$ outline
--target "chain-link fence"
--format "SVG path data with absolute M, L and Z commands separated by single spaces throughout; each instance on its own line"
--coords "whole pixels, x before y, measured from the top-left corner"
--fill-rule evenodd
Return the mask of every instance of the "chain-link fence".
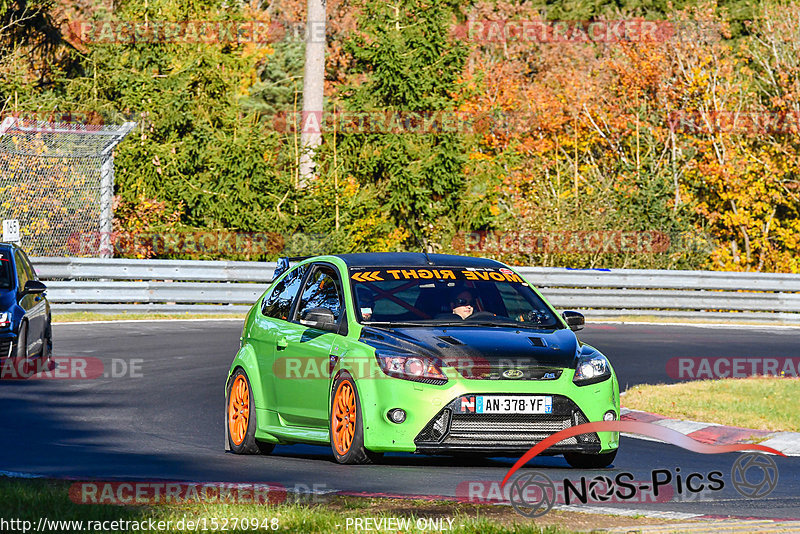
M 76 248 L 71 241 L 83 235 L 99 233 L 101 237 L 100 256 L 109 257 L 112 249 L 108 241 L 112 230 L 113 170 L 113 149 L 136 124 L 128 121 L 122 125 L 82 125 L 33 121 L 9 117 L 0 124 L 0 219 L 19 219 L 22 246 L 33 256 L 73 256 Z

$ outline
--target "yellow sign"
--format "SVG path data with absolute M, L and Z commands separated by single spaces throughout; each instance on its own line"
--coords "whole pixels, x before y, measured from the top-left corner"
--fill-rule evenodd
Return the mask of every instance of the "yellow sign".
M 449 269 L 407 269 L 395 268 L 391 269 L 372 271 L 359 271 L 352 274 L 351 278 L 358 282 L 369 282 L 389 280 L 462 280 L 508 282 L 524 283 L 521 277 L 505 267 L 499 271 L 491 270 Z
M 379 276 L 380 271 L 367 271 L 363 272 L 358 272 L 353 274 L 351 278 L 357 281 L 362 282 L 383 281 L 384 279 Z

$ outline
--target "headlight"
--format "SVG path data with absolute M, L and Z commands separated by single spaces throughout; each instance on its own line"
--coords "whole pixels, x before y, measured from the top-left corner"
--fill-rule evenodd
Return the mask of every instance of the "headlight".
M 10 323 L 10 314 L 6 312 L 7 313 L 0 313 L 0 328 L 3 327 L 7 327 Z
M 423 382 L 428 382 L 436 384 L 442 384 L 448 381 L 435 361 L 429 357 L 418 355 L 409 355 L 377 351 L 376 355 L 379 365 L 385 374 L 397 378 Z
M 609 362 L 603 355 L 595 352 L 587 355 L 580 356 L 578 360 L 573 380 L 576 385 L 586 385 L 600 382 L 609 378 L 611 374 Z

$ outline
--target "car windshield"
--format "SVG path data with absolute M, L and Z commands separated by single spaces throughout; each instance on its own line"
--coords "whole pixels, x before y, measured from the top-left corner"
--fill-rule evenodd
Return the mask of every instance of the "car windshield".
M 7 250 L 0 249 L 0 289 L 8 289 L 12 287 L 11 257 L 11 253 Z
M 351 268 L 350 276 L 356 303 L 356 315 L 363 324 L 422 325 L 512 325 L 545 329 L 564 328 L 556 315 L 532 289 L 516 274 L 508 268 L 475 268 L 453 267 L 419 268 L 413 267 Z

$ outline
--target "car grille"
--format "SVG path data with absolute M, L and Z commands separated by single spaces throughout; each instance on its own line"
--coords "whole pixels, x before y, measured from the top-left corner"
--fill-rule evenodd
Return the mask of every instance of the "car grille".
M 4 339 L 0 339 L 0 357 L 5 358 L 10 356 L 12 347 L 12 341 L 9 337 Z
M 570 418 L 555 418 L 551 416 L 535 415 L 474 415 L 458 414 L 453 417 L 450 426 L 450 432 L 445 441 L 449 444 L 460 444 L 469 445 L 477 443 L 485 443 L 517 445 L 540 441 L 552 434 L 572 426 Z M 577 443 L 576 437 L 565 439 L 564 443 L 573 444 Z
M 529 447 L 557 432 L 589 421 L 573 401 L 566 397 L 553 394 L 553 414 L 490 414 L 458 413 L 457 408 L 460 398 L 452 402 L 427 424 L 414 440 L 418 446 L 458 447 L 507 448 Z M 587 433 L 561 440 L 556 446 L 565 445 L 600 444 L 597 433 Z
M 471 369 L 458 369 L 464 378 L 476 380 L 554 380 L 559 379 L 563 371 L 562 369 L 544 369 L 532 367 L 516 368 L 507 368 L 500 367 L 484 369 L 479 368 Z

